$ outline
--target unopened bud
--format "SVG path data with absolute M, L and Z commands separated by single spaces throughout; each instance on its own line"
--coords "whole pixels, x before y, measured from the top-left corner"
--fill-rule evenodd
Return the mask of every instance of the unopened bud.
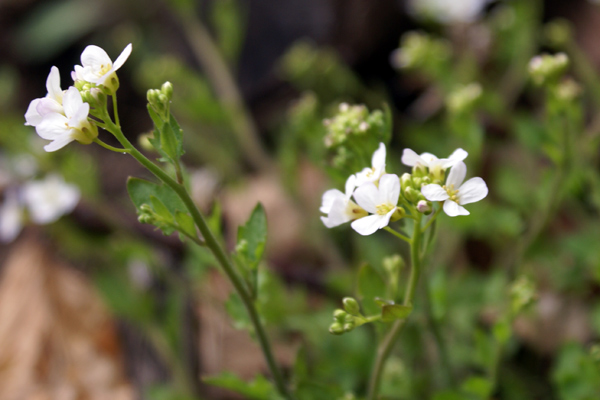
M 419 200 L 419 196 L 420 192 L 417 191 L 411 187 L 407 187 L 403 192 L 404 196 L 409 202 L 413 203 L 417 203 Z
M 170 82 L 166 81 L 161 87 L 161 90 L 162 92 L 166 97 L 168 101 L 172 100 L 173 94 L 173 86 Z
M 400 180 L 401 188 L 403 191 L 407 188 L 409 187 L 413 187 L 413 184 L 412 175 L 408 173 L 404 173 L 401 177 Z
M 572 37 L 572 29 L 570 23 L 565 19 L 557 19 L 552 21 L 545 25 L 543 32 L 545 37 L 547 41 L 552 47 L 557 48 L 563 48 L 567 44 L 568 44 Z
M 350 297 L 347 297 L 343 299 L 343 303 L 345 311 L 350 314 L 355 316 L 359 316 L 360 314 L 360 308 L 358 303 L 354 298 Z
M 344 333 L 344 328 L 341 323 L 335 322 L 330 325 L 329 330 L 330 333 L 336 335 L 340 335 Z
M 565 72 L 569 64 L 569 57 L 564 53 L 558 53 L 554 55 L 543 54 L 532 58 L 529 64 L 529 73 L 534 82 L 538 85 L 545 85 L 556 82 Z
M 417 211 L 426 215 L 427 215 L 431 214 L 432 210 L 432 208 L 431 203 L 425 200 L 419 200 L 417 204 Z
M 396 209 L 392 215 L 390 219 L 391 222 L 394 222 L 399 220 L 405 217 L 406 215 L 406 211 L 401 207 L 396 207 Z

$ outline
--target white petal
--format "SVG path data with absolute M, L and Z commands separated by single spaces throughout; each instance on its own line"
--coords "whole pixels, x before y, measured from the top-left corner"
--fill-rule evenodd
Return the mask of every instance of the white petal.
M 345 186 L 345 193 L 346 199 L 350 199 L 357 185 L 356 182 L 356 177 L 355 175 L 351 175 L 347 180 Z
M 432 201 L 443 201 L 449 199 L 449 195 L 440 185 L 436 184 L 429 184 L 421 187 L 421 192 L 427 200 Z
M 78 89 L 72 86 L 66 91 L 64 96 L 63 105 L 66 116 L 70 119 L 76 114 L 83 104 L 83 101 L 80 93 Z
M 455 150 L 448 158 L 443 160 L 442 164 L 442 168 L 446 169 L 447 168 L 451 167 L 459 162 L 464 160 L 468 155 L 466 151 L 461 148 Z
M 388 225 L 390 220 L 396 209 L 393 209 L 385 215 L 381 217 L 379 225 L 379 229 L 381 229 Z
M 460 161 L 454 165 L 450 170 L 450 172 L 446 181 L 446 186 L 449 187 L 453 184 L 455 189 L 459 188 L 464 180 L 466 173 L 467 168 L 465 162 Z
M 325 192 L 322 197 L 322 203 L 320 211 L 324 213 L 329 213 L 333 204 L 336 199 L 345 199 L 344 194 L 340 191 L 336 189 L 332 189 Z
M 55 100 L 49 97 L 41 98 L 38 104 L 36 108 L 39 115 L 43 117 L 49 114 L 53 113 L 64 114 L 64 109 L 62 105 Z
M 386 162 L 386 148 L 384 144 L 380 143 L 378 148 L 374 153 L 372 157 L 372 167 L 377 170 L 381 172 L 378 172 L 381 174 L 385 168 Z
M 377 210 L 377 206 L 381 204 L 380 199 L 379 191 L 375 184 L 371 182 L 367 182 L 358 187 L 354 192 L 353 196 L 357 204 L 364 209 L 370 213 L 376 214 Z
M 479 177 L 475 177 L 470 179 L 463 184 L 459 189 L 458 196 L 459 200 L 459 204 L 467 204 L 471 203 L 476 202 L 486 197 L 488 193 L 488 189 L 486 184 L 483 179 Z
M 16 238 L 22 228 L 23 212 L 23 208 L 20 203 L 16 191 L 8 190 L 5 195 L 5 201 L 0 208 L 0 241 L 5 242 L 10 242 Z
M 72 128 L 81 128 L 87 123 L 90 105 L 88 103 L 84 103 L 79 106 L 75 113 L 70 119 L 69 124 Z
M 70 130 L 67 125 L 68 119 L 63 115 L 54 113 L 46 116 L 40 124 L 36 127 L 36 131 L 38 135 L 44 139 L 49 140 L 53 140 L 59 137 L 69 134 Z
M 439 158 L 434 155 L 430 153 L 426 152 L 420 155 L 421 159 L 426 163 L 423 165 L 430 167 L 437 162 L 439 162 Z
M 132 45 L 130 42 L 125 48 L 115 61 L 113 65 L 113 71 L 117 70 L 123 65 L 130 55 L 132 51 Z
M 31 101 L 29 106 L 25 114 L 26 121 L 25 125 L 31 126 L 35 126 L 39 125 L 42 121 L 42 117 L 37 110 L 37 107 L 42 99 L 37 98 Z
M 352 219 L 350 215 L 346 212 L 348 204 L 344 199 L 337 199 L 333 204 L 331 210 L 328 215 L 326 219 L 321 218 L 325 225 L 329 228 L 337 226 L 348 222 Z
M 382 176 L 379 182 L 380 204 L 386 204 L 397 205 L 399 197 L 400 191 L 400 184 L 398 176 L 394 174 L 387 174 Z
M 112 65 L 112 61 L 106 52 L 101 48 L 97 46 L 93 45 L 88 45 L 84 50 L 81 56 L 81 60 L 83 67 L 91 67 L 94 69 L 99 69 L 103 66 Z
M 454 201 L 448 199 L 444 203 L 443 207 L 444 211 L 447 215 L 452 217 L 460 215 L 469 215 L 470 213 L 463 207 Z
M 401 160 L 401 162 L 405 165 L 410 166 L 423 165 L 427 165 L 427 164 L 417 153 L 410 149 L 407 148 L 403 150 L 403 154 Z
M 74 140 L 75 139 L 70 136 L 64 136 L 56 139 L 44 147 L 45 152 L 53 152 L 62 148 Z
M 375 232 L 380 228 L 381 220 L 386 216 L 376 215 L 370 215 L 356 220 L 352 222 L 351 226 L 355 231 L 364 236 L 373 234 Z
M 48 97 L 54 100 L 60 104 L 62 104 L 63 92 L 60 86 L 60 76 L 59 71 L 57 67 L 53 66 L 49 75 L 47 79 L 46 86 L 48 93 Z

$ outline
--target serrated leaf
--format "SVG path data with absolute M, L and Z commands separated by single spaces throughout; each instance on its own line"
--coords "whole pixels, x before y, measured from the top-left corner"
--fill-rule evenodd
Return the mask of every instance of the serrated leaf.
M 257 400 L 275 400 L 281 398 L 277 394 L 276 390 L 271 382 L 261 375 L 257 375 L 254 380 L 250 382 L 246 382 L 234 374 L 229 372 L 225 372 L 219 375 L 208 377 L 204 377 L 203 380 L 205 383 L 227 389 L 241 394 L 247 398 Z
M 256 269 L 263 255 L 265 249 L 267 236 L 267 226 L 266 217 L 263 206 L 259 203 L 254 209 L 250 217 L 246 223 L 238 229 L 238 245 L 245 241 L 244 246 L 239 246 L 242 250 L 243 254 L 240 254 L 248 264 L 246 267 L 251 271 Z
M 411 306 L 407 306 L 397 304 L 393 305 L 384 305 L 381 312 L 382 316 L 381 322 L 392 322 L 396 320 L 400 320 L 405 319 L 411 314 L 413 307 Z

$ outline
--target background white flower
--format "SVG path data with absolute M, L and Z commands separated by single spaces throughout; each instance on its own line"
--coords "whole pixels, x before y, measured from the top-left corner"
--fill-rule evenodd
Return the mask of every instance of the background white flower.
M 10 242 L 16 238 L 22 228 L 23 222 L 23 207 L 19 200 L 17 190 L 7 190 L 5 193 L 5 198 L 4 202 L 0 207 L 0 241 L 5 242 Z
M 461 148 L 454 151 L 448 158 L 438 159 L 435 155 L 426 152 L 419 155 L 411 149 L 407 148 L 403 150 L 403 154 L 401 160 L 403 164 L 412 167 L 420 165 L 420 166 L 427 167 L 431 170 L 433 170 L 437 168 L 446 169 L 464 160 L 469 154 Z
M 73 80 L 81 80 L 99 85 L 104 85 L 125 62 L 132 52 L 132 44 L 129 43 L 115 61 L 114 64 L 104 49 L 94 45 L 87 46 L 82 53 L 81 58 L 82 65 L 77 65 L 74 67 Z
M 354 192 L 354 197 L 359 206 L 373 215 L 368 216 L 355 220 L 351 225 L 354 230 L 362 235 L 369 235 L 386 226 L 389 224 L 390 219 L 396 210 L 400 192 L 400 182 L 398 176 L 394 174 L 384 174 L 379 181 L 379 187 L 372 182 L 365 183 L 357 188 Z
M 352 174 L 345 183 L 345 194 L 336 189 L 327 190 L 323 195 L 322 200 L 321 212 L 328 214 L 327 217 L 321 215 L 321 219 L 327 228 L 331 228 L 361 217 L 367 215 L 366 212 L 350 199 L 356 186 L 356 177 Z
M 53 113 L 64 113 L 62 104 L 64 92 L 61 88 L 60 83 L 60 75 L 57 67 L 53 66 L 49 74 L 46 82 L 47 94 L 44 98 L 39 98 L 32 100 L 26 112 L 25 117 L 26 121 L 25 125 L 32 126 L 36 126 L 41 123 L 45 115 Z
M 432 201 L 444 201 L 443 209 L 446 214 L 452 217 L 460 215 L 468 215 L 471 213 L 461 206 L 471 203 L 476 202 L 486 197 L 488 193 L 488 188 L 482 178 L 478 177 L 472 178 L 463 183 L 466 173 L 466 164 L 461 161 L 455 165 L 451 169 L 445 185 L 431 184 L 423 186 L 421 191 L 427 200 Z
M 36 131 L 41 138 L 53 141 L 43 148 L 49 152 L 55 151 L 63 147 L 72 141 L 77 140 L 85 144 L 90 144 L 93 138 L 91 136 L 94 129 L 88 120 L 89 104 L 83 102 L 80 92 L 74 87 L 70 87 L 65 94 L 63 99 L 64 115 L 59 113 L 53 113 L 46 115 L 41 123 L 36 127 Z M 87 130 L 89 134 L 85 132 Z
M 45 224 L 53 222 L 63 215 L 72 211 L 80 200 L 80 192 L 77 186 L 66 183 L 62 177 L 53 174 L 42 180 L 27 182 L 22 189 L 23 202 L 26 204 L 33 222 L 39 224 Z
M 475 21 L 480 15 L 490 0 L 410 0 L 408 3 L 408 11 L 419 17 L 433 19 L 443 23 L 467 23 Z
M 386 148 L 384 144 L 380 142 L 378 149 L 374 153 L 372 157 L 372 168 L 365 168 L 360 172 L 356 174 L 356 185 L 359 186 L 366 182 L 375 182 L 385 173 L 386 161 Z

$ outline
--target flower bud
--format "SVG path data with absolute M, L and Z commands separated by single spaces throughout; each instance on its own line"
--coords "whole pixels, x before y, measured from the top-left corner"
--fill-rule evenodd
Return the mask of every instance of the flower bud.
M 343 319 L 347 313 L 344 310 L 340 309 L 336 309 L 333 314 L 334 319 L 339 320 Z
M 419 200 L 417 204 L 417 211 L 426 215 L 427 215 L 431 214 L 432 210 L 432 207 L 430 202 L 425 200 Z
M 173 86 L 170 82 L 166 81 L 161 87 L 161 92 L 166 96 L 167 100 L 168 101 L 172 100 L 173 94 Z
M 419 192 L 411 187 L 407 187 L 403 192 L 404 196 L 409 202 L 414 203 L 418 203 L 419 199 L 420 192 Z
M 394 222 L 399 220 L 405 217 L 406 215 L 406 211 L 401 207 L 396 207 L 396 209 L 392 215 L 390 219 L 391 222 Z
M 478 83 L 469 83 L 471 84 L 465 85 L 450 93 L 446 99 L 446 105 L 449 111 L 454 114 L 463 114 L 472 110 L 482 96 L 483 91 L 481 85 Z
M 531 77 L 535 84 L 540 85 L 547 85 L 556 82 L 564 73 L 568 67 L 569 63 L 569 57 L 564 53 L 558 53 L 554 55 L 543 54 L 532 58 L 529 64 L 529 72 Z
M 347 297 L 343 299 L 343 303 L 345 311 L 350 314 L 355 316 L 359 316 L 360 314 L 360 308 L 358 303 L 354 298 L 350 297 Z
M 402 191 L 409 187 L 414 187 L 413 181 L 412 179 L 412 175 L 408 173 L 405 173 L 401 176 L 400 181 Z
M 546 39 L 551 46 L 555 48 L 563 48 L 567 44 L 568 44 L 572 37 L 572 29 L 570 24 L 567 20 L 563 19 L 556 19 L 546 24 L 544 28 L 543 33 Z
M 329 330 L 330 333 L 336 335 L 340 335 L 344 333 L 345 332 L 344 328 L 341 323 L 335 322 L 330 325 Z

